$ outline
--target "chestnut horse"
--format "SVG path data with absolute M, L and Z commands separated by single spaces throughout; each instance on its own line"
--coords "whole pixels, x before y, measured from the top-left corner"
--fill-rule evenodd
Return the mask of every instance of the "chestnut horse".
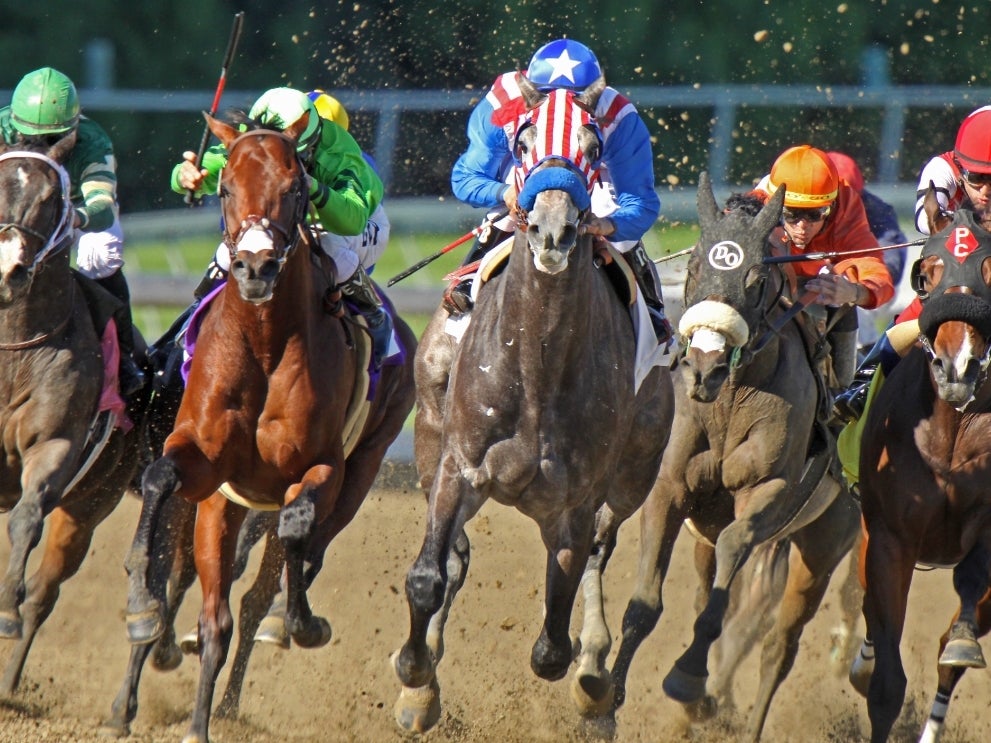
M 54 607 L 62 583 L 76 573 L 88 551 L 95 528 L 115 508 L 135 475 L 141 453 L 146 390 L 136 394 L 122 418 L 124 403 L 105 382 L 105 362 L 113 347 L 114 330 L 108 325 L 101 336 L 82 292 L 93 291 L 93 283 L 70 270 L 70 247 L 73 236 L 69 176 L 61 164 L 76 143 L 71 134 L 51 146 L 29 151 L 8 147 L 0 155 L 0 459 L 0 510 L 10 512 L 7 531 L 11 547 L 8 565 L 0 583 L 0 637 L 16 640 L 0 685 L 0 694 L 10 695 L 17 689 L 34 636 Z M 41 538 L 47 521 L 48 533 L 39 567 L 29 580 L 24 579 L 29 556 Z
M 680 332 L 688 346 L 673 373 L 676 397 L 675 420 L 657 481 L 641 512 L 641 554 L 636 588 L 623 617 L 623 639 L 613 669 L 618 705 L 623 703 L 626 677 L 635 652 L 655 626 L 663 610 L 662 589 L 676 539 L 687 520 L 699 540 L 695 553 L 702 558 L 703 595 L 692 642 L 664 679 L 664 692 L 696 715 L 713 715 L 717 701 L 714 689 L 707 689 L 709 650 L 723 631 L 734 578 L 757 547 L 787 538 L 790 543 L 787 579 L 776 621 L 764 639 L 760 683 L 745 737 L 758 740 L 774 693 L 794 663 L 802 631 L 819 606 L 833 570 L 849 550 L 857 532 L 858 510 L 841 483 L 831 435 L 817 419 L 818 384 L 809 348 L 798 323 L 788 318 L 799 308 L 787 300 L 789 282 L 783 272 L 768 263 L 771 230 L 779 224 L 785 189 L 781 187 L 755 217 L 738 210 L 723 213 L 715 202 L 707 174 L 701 174 L 698 192 L 700 237 L 690 260 Z
M 939 212 L 934 196 L 925 205 L 932 231 L 914 271 L 916 288 L 922 300 L 919 343 L 894 368 L 878 390 L 867 413 L 860 455 L 860 486 L 866 535 L 864 616 L 874 652 L 873 673 L 861 655 L 859 675 L 871 674 L 866 695 L 873 743 L 886 741 L 903 704 L 907 682 L 901 661 L 900 646 L 912 577 L 916 564 L 953 568 L 953 583 L 961 603 L 957 617 L 940 641 L 938 686 L 932 710 L 921 739 L 934 742 L 941 734 L 952 692 L 967 668 L 984 668 L 986 663 L 977 640 L 991 629 L 991 450 L 991 381 L 987 378 L 991 354 L 991 234 L 964 208 L 949 218 Z M 858 670 L 850 674 L 856 685 Z
M 166 441 L 163 456 L 149 467 L 143 479 L 143 508 L 126 567 L 129 575 L 128 634 L 133 643 L 154 643 L 164 630 L 164 582 L 173 561 L 158 552 L 169 524 L 158 525 L 163 504 L 173 495 L 197 503 L 194 543 L 195 563 L 204 597 L 197 631 L 202 671 L 187 741 L 206 741 L 215 683 L 228 651 L 234 625 L 229 600 L 238 532 L 248 507 L 279 511 L 278 536 L 285 550 L 287 604 L 284 623 L 294 643 L 302 647 L 321 647 L 331 639 L 329 622 L 313 614 L 305 592 L 320 569 L 328 543 L 353 519 L 372 484 L 389 445 L 399 433 L 415 401 L 412 370 L 416 341 L 406 323 L 396 320 L 400 351 L 384 363 L 380 374 L 368 379 L 369 338 L 358 320 L 340 315 L 326 299 L 337 283 L 332 263 L 318 247 L 304 221 L 308 206 L 306 174 L 297 152 L 297 139 L 306 126 L 306 117 L 282 132 L 261 128 L 242 130 L 207 115 L 209 128 L 227 148 L 228 158 L 219 189 L 227 245 L 232 259 L 230 276 L 203 320 L 174 429 Z
M 674 412 L 668 369 L 654 366 L 637 387 L 634 336 L 629 308 L 594 262 L 594 238 L 581 229 L 590 212 L 588 190 L 593 173 L 582 169 L 597 162 L 599 139 L 589 115 L 605 86 L 601 79 L 580 96 L 561 90 L 544 95 L 518 75 L 527 110 L 515 140 L 526 177 L 519 199 L 527 219 L 516 231 L 505 269 L 482 287 L 462 340 L 454 344 L 444 330 L 447 312 L 439 308 L 422 339 L 416 367 L 418 400 L 415 441 L 420 481 L 429 491 L 428 523 L 422 548 L 405 581 L 411 621 L 408 639 L 392 661 L 403 688 L 394 712 L 402 728 L 420 733 L 435 725 L 441 713 L 437 668 L 443 654 L 443 625 L 468 569 L 469 545 L 463 528 L 489 497 L 536 520 L 546 549 L 544 623 L 531 655 L 531 668 L 541 679 L 563 679 L 576 654 L 569 629 L 576 592 L 583 586 L 585 615 L 578 646 L 581 651 L 572 692 L 585 714 L 597 715 L 611 707 L 612 683 L 604 663 L 612 642 L 603 615 L 602 572 L 615 545 L 618 526 L 640 506 L 655 478 Z

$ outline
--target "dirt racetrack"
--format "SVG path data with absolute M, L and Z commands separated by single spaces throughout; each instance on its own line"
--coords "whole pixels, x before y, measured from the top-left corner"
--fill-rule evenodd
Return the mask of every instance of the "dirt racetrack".
M 391 716 L 398 685 L 387 661 L 406 636 L 407 616 L 403 586 L 405 574 L 419 547 L 424 529 L 424 502 L 416 491 L 374 490 L 353 523 L 330 548 L 324 569 L 310 593 L 315 612 L 328 616 L 335 633 L 330 645 L 318 650 L 257 648 L 248 672 L 238 721 L 213 719 L 212 739 L 219 743 L 368 741 L 374 743 L 403 740 Z M 586 741 L 571 702 L 566 681 L 548 684 L 529 670 L 529 653 L 540 627 L 544 564 L 542 549 L 534 524 L 516 512 L 490 502 L 469 525 L 473 559 L 468 579 L 455 605 L 447 634 L 447 652 L 439 671 L 444 712 L 439 726 L 425 738 L 433 743 Z M 67 583 L 54 613 L 36 639 L 18 695 L 0 705 L 0 742 L 106 741 L 95 733 L 121 683 L 128 651 L 123 622 L 126 586 L 122 563 L 139 509 L 130 495 L 100 528 L 80 573 Z M 689 728 L 678 706 L 663 695 L 660 680 L 690 640 L 695 580 L 688 534 L 682 533 L 666 589 L 666 612 L 634 663 L 629 679 L 627 704 L 619 713 L 615 742 L 733 741 L 740 733 L 732 723 Z M 796 665 L 771 707 L 764 741 L 850 741 L 864 739 L 868 731 L 866 707 L 829 660 L 829 632 L 839 619 L 836 585 L 845 573 L 839 572 L 819 614 L 807 628 Z M 916 573 L 903 648 L 910 696 L 891 740 L 914 741 L 927 712 L 935 686 L 935 644 L 956 605 L 948 571 Z M 129 740 L 145 743 L 180 740 L 186 731 L 198 676 L 198 662 L 188 657 L 177 671 L 164 674 L 146 667 L 140 691 L 140 708 Z M 949 710 L 948 743 L 991 740 L 991 679 L 986 671 L 971 671 L 960 684 Z M 607 609 L 615 638 L 635 574 L 638 531 L 637 517 L 620 531 L 620 543 L 607 575 Z M 736 699 L 744 708 L 751 699 L 757 660 L 751 657 L 737 678 Z M 181 632 L 193 626 L 200 599 L 196 585 L 177 623 Z M 215 701 L 219 701 L 227 671 L 223 672 Z M 7 540 L 3 538 L 0 554 L 6 564 Z M 235 602 L 245 586 L 235 586 Z

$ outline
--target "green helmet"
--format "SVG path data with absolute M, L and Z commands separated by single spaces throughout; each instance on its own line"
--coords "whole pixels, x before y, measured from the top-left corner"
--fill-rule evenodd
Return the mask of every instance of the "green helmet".
M 313 103 L 304 92 L 282 87 L 268 90 L 256 101 L 249 112 L 249 117 L 265 124 L 284 130 L 296 122 L 305 114 L 309 113 L 308 126 L 298 140 L 298 149 L 302 151 L 314 144 L 319 135 L 320 117 Z
M 75 127 L 79 118 L 80 107 L 76 89 L 72 81 L 64 74 L 50 67 L 44 67 L 29 73 L 24 76 L 13 91 L 11 106 L 11 122 L 14 128 L 25 135 L 42 135 L 66 132 Z

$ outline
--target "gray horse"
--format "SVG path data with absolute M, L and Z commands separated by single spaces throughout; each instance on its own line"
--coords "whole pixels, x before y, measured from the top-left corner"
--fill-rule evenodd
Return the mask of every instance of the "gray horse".
M 787 581 L 774 626 L 765 637 L 759 687 L 746 738 L 758 740 L 773 694 L 794 663 L 802 630 L 818 608 L 832 571 L 848 551 L 857 533 L 858 509 L 829 468 L 835 448 L 824 426 L 816 426 L 817 383 L 806 341 L 797 322 L 789 320 L 788 283 L 782 272 L 766 264 L 769 233 L 779 222 L 785 188 L 781 188 L 755 217 L 736 210 L 725 214 L 716 205 L 707 175 L 701 174 L 698 201 L 701 236 L 690 260 L 684 314 L 678 327 L 688 347 L 674 377 L 677 404 L 671 438 L 658 479 L 643 509 L 641 555 L 637 585 L 624 615 L 623 638 L 613 670 L 618 705 L 623 703 L 626 676 L 636 649 L 654 627 L 662 612 L 661 590 L 678 533 L 686 519 L 701 541 L 703 595 L 692 642 L 663 681 L 664 691 L 696 716 L 714 714 L 717 699 L 706 691 L 708 652 L 722 631 L 734 579 L 756 546 L 789 537 L 790 549 Z M 729 658 L 745 651 L 728 647 Z
M 10 512 L 7 529 L 11 547 L 8 565 L 0 583 L 0 637 L 16 640 L 0 684 L 0 694 L 10 695 L 17 689 L 29 650 L 37 631 L 53 610 L 62 583 L 76 573 L 87 553 L 96 526 L 114 509 L 136 473 L 141 449 L 146 392 L 138 393 L 127 412 L 133 426 L 114 425 L 124 401 L 115 410 L 99 411 L 104 379 L 103 350 L 83 291 L 103 291 L 70 270 L 70 246 L 73 235 L 69 177 L 61 163 L 76 142 L 72 134 L 51 146 L 32 151 L 7 147 L 0 153 L 0 398 L 0 510 Z M 38 569 L 27 581 L 25 574 L 29 556 L 41 539 L 46 520 L 49 533 Z
M 424 732 L 441 716 L 436 668 L 443 654 L 443 628 L 455 594 L 464 581 L 470 548 L 463 528 L 488 498 L 517 509 L 537 522 L 547 553 L 544 627 L 531 653 L 531 669 L 545 680 L 563 679 L 576 654 L 568 629 L 577 592 L 583 586 L 585 614 L 573 694 L 587 715 L 611 709 L 612 683 L 604 663 L 612 642 L 603 617 L 601 575 L 614 546 L 619 525 L 641 505 L 655 479 L 673 415 L 673 393 L 668 370 L 655 366 L 637 388 L 634 371 L 635 342 L 629 308 L 593 261 L 594 238 L 581 230 L 587 212 L 587 181 L 575 190 L 562 185 L 575 170 L 563 157 L 533 151 L 541 146 L 537 133 L 547 98 L 519 77 L 532 116 L 516 137 L 521 155 L 539 164 L 530 171 L 519 201 L 528 212 L 515 237 L 505 270 L 481 288 L 469 327 L 457 345 L 445 334 L 446 310 L 439 309 L 421 339 L 416 368 L 419 409 L 414 435 L 421 483 L 429 492 L 428 522 L 423 546 L 405 581 L 411 621 L 408 640 L 392 660 L 403 689 L 395 708 L 397 723 L 407 730 Z M 571 121 L 585 122 L 605 84 L 600 82 L 572 101 Z M 590 122 L 576 132 L 583 157 L 594 163 L 599 140 Z M 533 186 L 543 179 L 558 185 L 544 189 Z

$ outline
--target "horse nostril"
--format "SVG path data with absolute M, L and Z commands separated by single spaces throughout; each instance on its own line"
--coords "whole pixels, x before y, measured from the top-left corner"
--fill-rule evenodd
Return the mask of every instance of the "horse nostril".
M 278 275 L 280 271 L 280 262 L 274 258 L 265 260 L 259 268 L 258 273 L 259 278 L 268 281 L 273 281 Z
M 8 285 L 22 285 L 28 282 L 30 278 L 30 272 L 26 266 L 22 264 L 19 264 L 15 266 L 7 273 L 5 281 Z

